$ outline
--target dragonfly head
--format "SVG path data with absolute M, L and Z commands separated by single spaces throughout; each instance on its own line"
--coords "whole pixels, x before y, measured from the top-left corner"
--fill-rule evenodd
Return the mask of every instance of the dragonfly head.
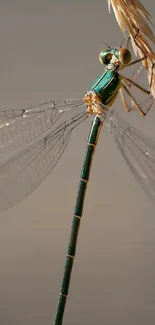
M 130 51 L 126 48 L 114 49 L 110 49 L 108 48 L 100 53 L 99 58 L 99 59 L 101 63 L 106 65 L 113 64 L 119 67 L 122 67 L 128 65 L 130 62 L 132 57 Z

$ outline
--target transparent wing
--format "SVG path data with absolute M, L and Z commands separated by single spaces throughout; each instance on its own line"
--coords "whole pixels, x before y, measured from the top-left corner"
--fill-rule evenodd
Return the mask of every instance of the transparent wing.
M 110 113 L 110 116 L 107 122 L 109 128 L 116 142 L 118 147 L 121 152 L 131 171 L 145 192 L 149 198 L 155 202 L 155 142 L 148 138 L 141 132 L 134 128 L 128 125 L 115 111 Z
M 0 210 L 2 211 L 10 207 L 19 202 L 27 196 L 36 189 L 39 184 L 43 181 L 52 170 L 60 158 L 64 151 L 67 145 L 73 129 L 88 117 L 88 115 L 85 111 L 77 114 L 73 117 L 68 120 L 63 122 L 57 126 L 53 131 L 52 127 L 46 135 L 42 134 L 42 137 L 38 139 L 34 142 L 23 148 L 19 151 L 14 152 L 14 155 L 7 158 L 2 162 L 0 164 Z
M 17 148 L 19 149 L 33 141 L 43 134 L 47 133 L 49 129 L 54 128 L 60 117 L 67 119 L 67 112 L 70 118 L 72 111 L 75 116 L 76 110 L 78 113 L 80 108 L 84 109 L 84 103 L 83 99 L 71 99 L 73 100 L 59 101 L 52 101 L 44 103 L 31 107 L 27 109 L 20 109 L 0 110 L 0 156 L 3 152 L 3 155 L 9 151 L 14 150 Z

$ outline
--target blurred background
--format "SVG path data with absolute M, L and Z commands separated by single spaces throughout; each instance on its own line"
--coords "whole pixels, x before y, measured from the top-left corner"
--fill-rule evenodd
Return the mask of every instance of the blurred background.
M 87 324 L 126 325 L 155 325 L 155 259 L 154 255 L 155 241 L 155 206 L 151 203 L 135 180 L 119 152 L 108 130 L 103 128 L 92 167 L 91 177 L 86 197 L 76 256 L 64 320 L 64 324 L 81 325 Z M 1 108 L 23 108 L 43 101 L 82 97 L 97 76 L 104 68 L 97 59 L 102 48 L 105 48 L 104 41 L 113 47 L 119 47 L 123 37 L 113 15 L 108 13 L 108 6 L 105 0 L 88 1 L 38 0 L 18 1 L 0 0 L 0 7 L 0 104 Z M 63 156 L 53 172 L 34 193 L 18 205 L 0 215 L 0 325 L 50 325 L 54 319 L 62 276 L 73 211 L 84 152 L 91 119 L 89 119 L 76 129 Z M 155 109 L 153 108 L 144 120 L 136 110 L 128 115 L 124 111 L 119 97 L 115 104 L 115 108 L 127 121 L 155 139 Z M 155 7 L 153 2 L 144 0 L 143 3 L 155 19 Z

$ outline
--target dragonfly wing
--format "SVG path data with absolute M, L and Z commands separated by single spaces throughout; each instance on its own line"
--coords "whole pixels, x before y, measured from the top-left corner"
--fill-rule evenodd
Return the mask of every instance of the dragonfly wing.
M 144 134 L 133 127 L 129 126 L 119 115 L 119 114 L 113 111 L 110 114 L 108 121 L 108 125 L 113 136 L 116 142 L 118 147 L 122 154 L 131 171 L 139 183 L 151 200 L 155 201 L 155 142 L 145 136 Z
M 19 202 L 27 196 L 39 186 L 39 185 L 47 176 L 52 170 L 60 158 L 64 151 L 67 145 L 70 138 L 72 132 L 74 128 L 88 117 L 88 113 L 84 112 L 76 115 L 72 118 L 62 123 L 54 130 L 51 129 L 47 136 L 42 135 L 42 138 L 25 148 L 24 148 L 19 152 L 14 153 L 14 155 L 8 158 L 0 164 L 0 210 L 2 211 L 10 207 Z
M 45 134 L 50 129 L 55 127 L 59 121 L 60 117 L 62 120 L 69 118 L 72 114 L 76 114 L 76 111 L 83 110 L 85 105 L 83 99 L 71 99 L 73 100 L 59 101 L 52 101 L 40 104 L 29 108 L 24 110 L 22 109 L 0 110 L 0 154 L 4 154 L 16 149 L 19 149 L 33 141 L 43 134 Z

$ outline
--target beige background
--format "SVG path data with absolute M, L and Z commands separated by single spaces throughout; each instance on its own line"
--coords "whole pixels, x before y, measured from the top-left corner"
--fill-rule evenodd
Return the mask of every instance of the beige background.
M 84 214 L 80 231 L 77 253 L 64 320 L 64 324 L 147 325 L 155 325 L 155 207 L 147 198 L 128 169 L 116 147 L 107 129 L 102 132 L 97 150 L 85 203 Z M 113 46 L 119 46 L 122 39 L 122 35 L 113 16 L 108 14 L 108 7 L 105 0 L 88 1 L 40 0 L 10 1 L 0 0 L 0 104 L 1 108 L 23 107 L 51 99 L 76 98 L 84 95 L 90 84 L 103 69 L 98 60 L 98 55 L 103 45 L 103 40 Z M 86 140 L 90 124 L 90 120 L 76 130 L 64 155 L 54 171 L 30 197 L 17 206 L 0 215 L 0 325 L 51 325 L 53 320 L 58 297 L 76 193 Z M 146 133 L 155 138 L 155 113 L 153 109 L 144 121 L 137 112 L 127 115 L 123 112 L 118 99 L 115 106 L 129 122 L 136 125 Z M 154 1 L 142 1 L 155 19 L 155 10 Z

